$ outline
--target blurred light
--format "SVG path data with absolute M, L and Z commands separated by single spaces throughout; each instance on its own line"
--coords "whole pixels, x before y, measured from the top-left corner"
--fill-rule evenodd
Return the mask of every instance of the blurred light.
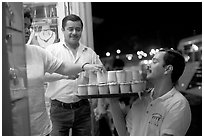
M 152 56 L 153 55 L 157 52 L 156 51 L 155 49 L 151 49 L 149 54 Z
M 147 53 L 144 53 L 143 56 L 146 57 L 147 57 Z
M 133 56 L 133 54 L 126 54 L 126 58 L 129 60 L 132 60 Z
M 150 62 L 148 60 L 144 60 L 143 62 L 144 64 L 148 64 Z
M 106 52 L 106 56 L 109 57 L 110 56 L 110 52 Z
M 198 46 L 194 44 L 192 44 L 192 48 L 194 51 L 198 51 Z
M 154 50 L 157 52 L 159 52 L 159 49 Z
M 190 56 L 186 55 L 184 56 L 185 62 L 188 62 L 190 58 Z
M 140 59 L 142 59 L 142 56 L 140 55 L 137 57 Z
M 118 54 L 122 53 L 121 52 L 121 50 L 119 49 L 115 52 Z
M 119 59 L 120 58 L 118 54 L 116 57 L 116 59 Z

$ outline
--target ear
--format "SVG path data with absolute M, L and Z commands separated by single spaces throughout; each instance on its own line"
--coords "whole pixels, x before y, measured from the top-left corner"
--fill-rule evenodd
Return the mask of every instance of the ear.
M 165 68 L 165 72 L 164 73 L 165 75 L 168 74 L 168 73 L 173 71 L 173 66 L 171 65 L 167 65 Z

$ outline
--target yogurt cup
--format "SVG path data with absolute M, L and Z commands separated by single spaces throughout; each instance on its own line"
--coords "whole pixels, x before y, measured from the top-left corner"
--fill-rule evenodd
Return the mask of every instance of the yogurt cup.
M 126 70 L 126 81 L 127 83 L 132 82 L 133 78 L 132 75 L 132 71 L 130 70 Z
M 120 83 L 120 92 L 123 93 L 130 93 L 130 83 Z
M 103 83 L 107 83 L 107 73 L 106 73 L 102 71 L 97 71 L 97 80 L 98 84 Z
M 141 92 L 144 90 L 144 84 L 143 83 L 145 82 L 141 81 L 135 81 L 131 83 L 131 89 L 132 93 L 136 93 Z
M 123 83 L 126 82 L 126 72 L 123 70 L 118 70 L 120 71 L 116 71 L 117 82 L 119 83 Z
M 99 94 L 103 95 L 104 94 L 109 94 L 109 89 L 108 84 L 99 84 L 98 86 L 99 92 Z
M 119 94 L 119 84 L 117 83 L 110 83 L 108 84 L 109 88 L 110 94 Z
M 132 73 L 133 81 L 141 81 L 142 77 L 139 71 L 140 70 L 133 70 Z
M 98 88 L 96 84 L 89 84 L 87 85 L 88 89 L 88 95 L 98 95 Z
M 116 73 L 116 71 L 108 71 L 107 77 L 107 81 L 108 83 L 117 82 Z
M 83 85 L 78 85 L 78 95 L 88 95 L 88 92 L 87 85 L 81 84 Z

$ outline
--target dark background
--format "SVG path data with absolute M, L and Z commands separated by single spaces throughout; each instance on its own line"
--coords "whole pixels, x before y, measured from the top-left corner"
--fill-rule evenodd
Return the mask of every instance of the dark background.
M 151 2 L 153 3 L 147 2 L 93 2 L 92 6 L 94 37 L 94 49 L 100 57 L 105 57 L 105 53 L 109 51 L 112 55 L 117 49 L 121 49 L 122 54 L 128 54 L 142 50 L 147 53 L 149 53 L 151 48 L 157 48 L 161 47 L 166 48 L 172 48 L 176 49 L 179 41 L 184 38 L 194 36 L 192 35 L 202 34 L 202 2 Z M 192 95 L 183 93 L 190 103 L 192 115 L 192 119 L 190 127 L 186 135 L 189 136 L 202 136 L 202 97 Z
M 121 48 L 122 54 L 128 53 L 132 53 L 139 50 L 143 50 L 149 53 L 150 49 L 154 47 L 164 47 L 172 48 L 176 49 L 178 42 L 183 38 L 189 37 L 198 34 L 202 34 L 202 2 L 92 2 L 93 25 L 94 29 L 94 48 L 96 52 L 100 57 L 104 57 L 107 51 L 112 52 L 116 51 L 116 50 Z

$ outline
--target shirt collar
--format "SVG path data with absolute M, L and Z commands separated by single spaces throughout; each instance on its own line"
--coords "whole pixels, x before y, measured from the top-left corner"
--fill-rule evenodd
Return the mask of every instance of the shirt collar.
M 87 49 L 88 48 L 79 42 L 79 45 L 78 50 L 80 53 L 86 51 Z M 63 46 L 69 50 L 70 50 L 70 49 L 63 40 L 62 44 Z
M 170 91 L 160 97 L 159 98 L 159 99 L 164 100 L 165 100 L 173 96 L 176 92 L 176 90 L 174 86 Z
M 157 98 L 157 99 L 160 99 L 160 100 L 165 100 L 173 96 L 176 93 L 177 90 L 175 89 L 175 87 L 172 88 L 170 91 L 165 94 Z M 154 95 L 154 88 L 153 89 L 151 89 L 151 91 L 149 92 L 149 95 L 151 100 L 154 100 L 153 98 L 153 95 Z M 156 99 L 155 100 L 156 100 Z

